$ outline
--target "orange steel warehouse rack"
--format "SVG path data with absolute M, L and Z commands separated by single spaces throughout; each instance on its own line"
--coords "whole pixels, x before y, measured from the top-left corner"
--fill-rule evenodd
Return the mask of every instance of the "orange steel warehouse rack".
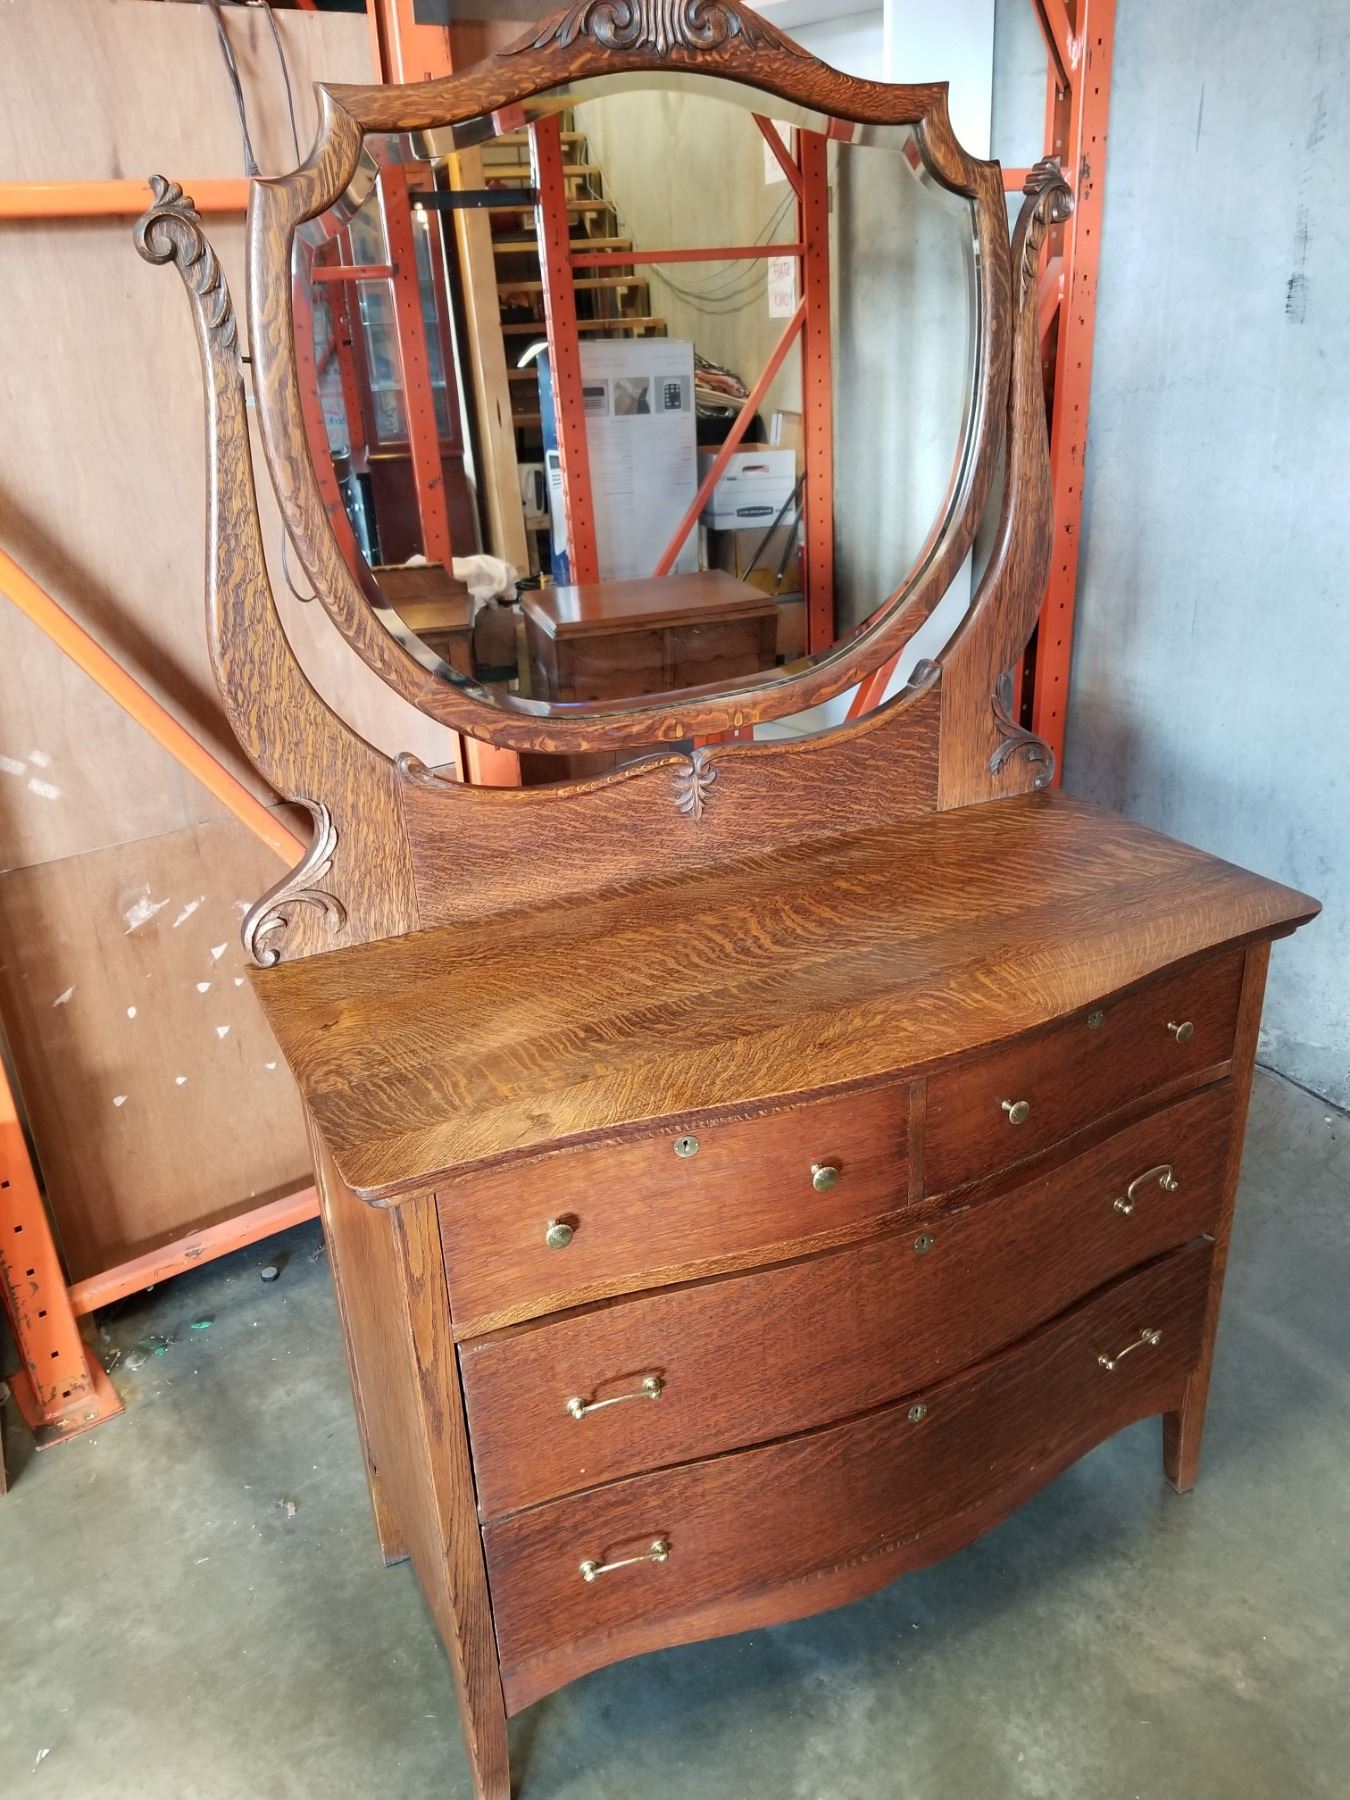
M 1048 743 L 1055 757 L 1055 784 L 1061 781 L 1071 662 L 1100 247 L 1116 0 L 1030 0 L 1046 43 L 1048 66 L 1044 154 L 1057 156 L 1076 200 L 1071 220 L 1048 233 L 1040 284 L 1039 315 L 1049 418 L 1056 549 L 1038 626 L 1024 666 L 1021 705 L 1024 723 Z M 880 670 L 860 687 L 849 712 L 853 717 L 880 701 L 895 664 Z M 1006 190 L 1020 189 L 1028 171 L 1010 168 L 1003 171 Z
M 1060 157 L 1077 202 L 1071 221 L 1050 235 L 1041 282 L 1041 319 L 1050 420 L 1057 548 L 1022 704 L 1029 723 L 1062 756 L 1078 555 L 1101 224 L 1115 0 L 1030 0 L 1045 36 L 1048 60 L 1045 150 Z M 78 1317 L 159 1280 L 317 1215 L 310 1187 L 67 1288 L 11 1089 L 0 1066 L 0 1292 L 16 1332 L 23 1367 L 14 1381 L 15 1396 L 40 1445 L 56 1442 L 121 1410 L 116 1393 L 79 1336 Z M 800 338 L 805 359 L 805 430 L 816 461 L 808 471 L 805 505 L 809 645 L 818 649 L 828 638 L 831 578 L 828 216 L 822 140 L 801 133 L 793 156 L 771 129 L 766 134 L 798 197 L 798 227 L 793 244 L 719 249 L 717 260 L 769 253 L 797 256 L 803 271 L 801 300 L 750 400 L 761 398 L 781 357 Z M 0 548 L 0 589 L 258 836 L 288 862 L 299 858 L 303 845 Z M 0 182 L 0 226 L 8 221 L 140 214 L 153 198 L 147 182 L 110 180 Z M 367 0 L 375 63 L 387 81 L 428 79 L 452 72 L 450 33 L 415 20 L 413 0 Z M 577 341 L 572 275 L 607 261 L 540 231 L 547 333 L 556 372 Z M 432 420 L 420 310 L 414 315 L 415 269 L 397 206 L 389 269 L 324 271 L 327 280 L 411 273 L 399 315 L 410 409 Z M 541 229 L 560 214 L 561 156 L 556 119 L 531 127 L 531 149 Z M 429 541 L 450 554 L 439 458 L 425 432 L 415 451 L 420 509 Z M 571 407 L 578 426 L 567 489 L 574 544 L 590 503 L 582 408 Z M 202 213 L 242 212 L 250 185 L 243 179 L 209 179 L 185 184 Z M 514 759 L 470 745 L 469 770 L 479 779 L 505 778 Z M 711 252 L 624 253 L 622 261 L 694 260 Z M 856 697 L 859 708 L 880 697 L 876 677 Z M 1004 185 L 1017 190 L 1027 171 L 1009 168 Z

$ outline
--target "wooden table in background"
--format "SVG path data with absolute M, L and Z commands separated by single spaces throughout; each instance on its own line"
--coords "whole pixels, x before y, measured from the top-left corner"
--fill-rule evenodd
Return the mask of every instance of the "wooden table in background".
M 721 570 L 644 579 L 542 589 L 524 596 L 523 603 L 534 697 L 564 702 L 624 699 L 710 684 L 729 684 L 776 666 L 777 616 L 773 598 Z
M 380 565 L 372 571 L 385 597 L 411 632 L 457 671 L 472 677 L 474 673 L 473 645 L 473 606 L 467 585 L 453 576 L 440 562 L 409 565 Z

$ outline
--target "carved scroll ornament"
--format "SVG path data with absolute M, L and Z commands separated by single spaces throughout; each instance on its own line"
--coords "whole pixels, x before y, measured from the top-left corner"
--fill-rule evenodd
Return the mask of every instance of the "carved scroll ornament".
M 733 38 L 749 49 L 773 49 L 804 59 L 810 54 L 750 10 L 741 10 L 732 0 L 580 0 L 559 17 L 548 22 L 544 30 L 510 47 L 507 55 L 556 44 L 565 49 L 579 38 L 589 37 L 604 48 L 616 51 L 649 50 L 662 57 L 676 49 L 691 54 L 714 51 Z
M 1019 304 L 1023 304 L 1037 281 L 1042 247 L 1050 227 L 1066 223 L 1073 213 L 1074 201 L 1072 192 L 1061 170 L 1058 158 L 1051 155 L 1038 161 L 1028 173 L 1023 190 L 1035 203 L 1026 222 L 1019 276 Z
M 314 838 L 303 859 L 253 905 L 244 917 L 241 936 L 246 954 L 261 967 L 272 967 L 282 959 L 284 944 L 262 941 L 287 932 L 296 906 L 312 907 L 324 917 L 331 936 L 341 930 L 346 921 L 346 911 L 340 900 L 317 885 L 330 872 L 338 843 L 338 833 L 327 807 L 321 803 L 303 800 L 314 821 Z
M 180 185 L 156 174 L 149 177 L 154 201 L 137 222 L 133 238 L 140 256 L 156 266 L 176 261 L 184 281 L 198 303 L 204 327 L 225 347 L 235 347 L 237 333 L 232 301 L 215 252 L 202 233 L 200 216 Z
M 1044 740 L 1021 725 L 1012 715 L 1012 673 L 1001 675 L 992 699 L 993 714 L 996 726 L 1003 740 L 994 750 L 988 765 L 990 774 L 997 774 L 1018 753 L 1024 754 L 1029 764 L 1038 768 L 1033 783 L 1033 791 L 1039 791 L 1049 786 L 1056 770 L 1054 751 Z

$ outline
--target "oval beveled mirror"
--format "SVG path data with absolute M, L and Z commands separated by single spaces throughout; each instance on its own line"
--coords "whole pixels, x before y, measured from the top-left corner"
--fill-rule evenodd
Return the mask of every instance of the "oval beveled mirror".
M 963 567 L 998 463 L 1007 354 L 988 283 L 1006 275 L 1006 218 L 997 168 L 970 161 L 906 91 L 855 83 L 873 118 L 892 94 L 906 122 L 856 123 L 718 76 L 642 72 L 593 75 L 494 110 L 360 136 L 338 198 L 308 208 L 291 240 L 289 325 L 294 337 L 294 392 L 274 380 L 264 417 L 289 404 L 303 421 L 311 483 L 331 529 L 340 580 L 315 580 L 343 631 L 398 689 L 430 715 L 514 748 L 641 748 L 703 732 L 768 722 L 847 695 L 929 617 Z M 319 550 L 289 517 L 310 573 Z

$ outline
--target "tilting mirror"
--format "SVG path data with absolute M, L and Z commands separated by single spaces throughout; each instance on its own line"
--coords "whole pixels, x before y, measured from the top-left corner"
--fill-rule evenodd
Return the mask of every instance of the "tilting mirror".
M 316 475 L 342 549 L 380 621 L 427 667 L 504 708 L 605 712 L 658 693 L 751 691 L 828 658 L 893 604 L 951 530 L 970 488 L 981 292 L 973 206 L 929 173 L 910 128 L 843 125 L 726 82 L 610 77 L 435 133 L 367 138 L 357 176 L 339 205 L 305 225 L 296 242 L 293 273 L 299 380 Z

